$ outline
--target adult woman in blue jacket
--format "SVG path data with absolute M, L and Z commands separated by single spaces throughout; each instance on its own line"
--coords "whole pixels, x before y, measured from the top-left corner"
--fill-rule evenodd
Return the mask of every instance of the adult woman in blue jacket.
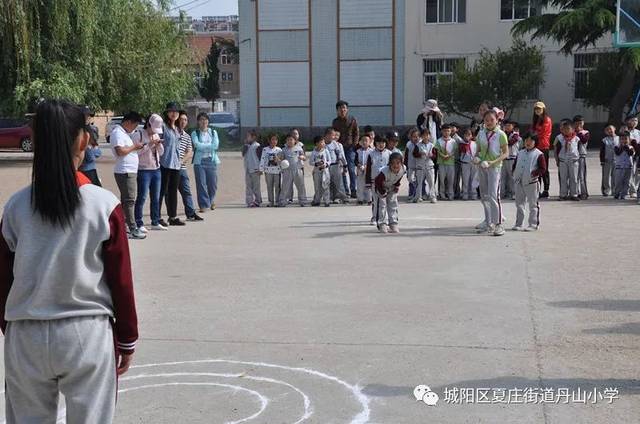
M 198 129 L 194 131 L 191 136 L 194 150 L 194 156 L 193 160 L 197 194 L 199 208 L 201 213 L 209 209 L 215 210 L 215 197 L 217 189 L 217 167 L 220 163 L 217 153 L 219 146 L 219 139 L 216 131 L 209 128 L 209 121 L 207 113 L 200 113 L 197 118 L 198 122 Z

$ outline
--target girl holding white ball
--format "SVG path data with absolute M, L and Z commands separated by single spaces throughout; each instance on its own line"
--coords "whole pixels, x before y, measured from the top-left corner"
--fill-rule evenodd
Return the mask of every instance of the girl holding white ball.
M 502 214 L 499 191 L 502 162 L 508 157 L 508 138 L 498 125 L 498 116 L 495 110 L 488 110 L 483 114 L 484 126 L 478 134 L 476 142 L 478 150 L 473 162 L 480 167 L 478 174 L 481 200 L 484 210 L 485 219 L 475 228 L 480 232 L 486 232 L 495 236 L 502 236 L 505 231 L 502 224 Z

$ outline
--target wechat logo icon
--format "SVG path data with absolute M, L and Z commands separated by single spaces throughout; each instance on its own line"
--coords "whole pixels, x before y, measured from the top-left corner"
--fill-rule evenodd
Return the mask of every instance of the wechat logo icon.
M 429 386 L 423 385 L 417 385 L 414 390 L 413 393 L 416 400 L 424 402 L 427 406 L 436 406 L 439 400 L 438 394 L 432 391 Z

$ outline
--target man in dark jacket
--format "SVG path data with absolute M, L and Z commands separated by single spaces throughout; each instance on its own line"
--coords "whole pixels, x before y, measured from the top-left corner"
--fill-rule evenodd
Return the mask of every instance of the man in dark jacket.
M 343 145 L 347 162 L 347 166 L 349 178 L 349 186 L 347 186 L 346 177 L 343 178 L 346 192 L 350 192 L 351 198 L 357 198 L 355 165 L 356 151 L 359 140 L 359 130 L 357 120 L 348 114 L 349 106 L 346 101 L 341 100 L 336 103 L 337 117 L 332 121 L 332 128 L 340 133 L 339 142 Z

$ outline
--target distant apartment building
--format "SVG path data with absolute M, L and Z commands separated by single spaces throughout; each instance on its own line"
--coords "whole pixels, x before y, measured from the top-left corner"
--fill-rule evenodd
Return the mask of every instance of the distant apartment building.
M 213 104 L 198 96 L 190 101 L 190 105 L 198 106 L 202 110 L 210 110 L 216 112 L 231 112 L 238 118 L 240 113 L 239 106 L 240 108 L 239 64 L 237 58 L 224 53 L 219 56 L 218 67 L 220 71 L 219 84 L 220 82 L 220 98 Z M 205 75 L 206 69 L 206 60 L 213 42 L 217 39 L 222 39 L 230 41 L 237 45 L 237 33 L 231 32 L 219 33 L 206 33 L 192 34 L 188 35 L 188 43 L 193 53 L 192 68 L 197 85 L 201 84 Z
M 238 31 L 239 19 L 237 15 L 229 16 L 205 16 L 199 19 L 188 16 L 170 18 L 187 33 L 187 41 L 192 52 L 191 67 L 197 86 L 201 84 L 206 72 L 206 59 L 209 53 L 213 40 L 220 39 L 231 41 L 236 46 L 238 42 Z M 218 64 L 220 72 L 220 97 L 212 104 L 198 95 L 188 102 L 189 106 L 196 106 L 200 110 L 219 112 L 231 112 L 238 118 L 240 112 L 239 108 L 240 102 L 239 84 L 240 76 L 238 58 L 225 54 L 221 54 Z
M 242 125 L 269 127 L 286 126 L 319 127 L 328 125 L 335 114 L 334 106 L 337 99 L 347 100 L 361 123 L 381 126 L 413 124 L 440 75 L 452 75 L 454 65 L 462 60 L 470 66 L 483 49 L 509 48 L 512 42 L 510 31 L 516 21 L 541 12 L 533 0 L 239 0 L 240 28 L 240 80 Z M 611 50 L 611 40 L 603 40 L 594 47 L 569 56 L 558 53 L 559 46 L 547 41 L 534 41 L 544 50 L 547 82 L 539 88 L 538 97 L 546 102 L 552 115 L 557 119 L 581 113 L 590 121 L 605 121 L 605 110 L 588 108 L 583 104 L 585 80 L 598 54 Z M 527 122 L 531 117 L 533 98 L 513 114 L 515 118 Z

